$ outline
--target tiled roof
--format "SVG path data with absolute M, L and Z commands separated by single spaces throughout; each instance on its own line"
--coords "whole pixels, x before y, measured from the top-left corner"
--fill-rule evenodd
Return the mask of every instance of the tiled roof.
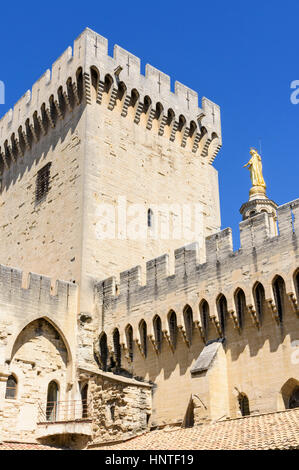
M 227 420 L 209 424 L 196 426 L 187 429 L 179 428 L 172 428 L 152 431 L 122 443 L 112 444 L 96 448 L 106 450 L 141 450 L 145 449 L 152 450 L 251 450 L 290 449 L 299 449 L 299 408 L 295 409 L 260 415 L 250 416 L 232 420 Z
M 0 442 L 0 451 L 3 450 L 61 450 L 61 449 L 54 447 L 49 446 L 36 443 L 8 442 Z

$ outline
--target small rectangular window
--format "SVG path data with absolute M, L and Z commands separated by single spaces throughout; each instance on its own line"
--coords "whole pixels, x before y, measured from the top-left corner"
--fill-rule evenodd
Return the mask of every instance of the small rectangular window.
M 46 165 L 37 172 L 36 184 L 35 201 L 37 203 L 43 200 L 49 191 L 50 187 L 50 171 L 51 163 L 49 163 Z

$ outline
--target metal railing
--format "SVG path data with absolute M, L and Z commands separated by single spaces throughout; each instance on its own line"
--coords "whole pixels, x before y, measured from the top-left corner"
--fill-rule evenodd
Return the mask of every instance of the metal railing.
M 38 423 L 62 422 L 84 420 L 91 419 L 91 402 L 86 400 L 71 400 L 69 401 L 59 401 L 47 402 L 45 405 L 39 402 L 38 407 Z

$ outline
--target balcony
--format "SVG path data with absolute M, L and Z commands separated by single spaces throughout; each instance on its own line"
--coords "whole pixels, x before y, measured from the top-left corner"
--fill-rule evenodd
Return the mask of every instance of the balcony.
M 65 401 L 49 402 L 46 404 L 39 403 L 38 410 L 38 417 L 36 437 L 44 442 L 66 444 L 70 439 L 74 442 L 79 439 L 88 440 L 92 434 L 91 402 L 87 402 L 86 400 L 74 400 L 70 401 Z

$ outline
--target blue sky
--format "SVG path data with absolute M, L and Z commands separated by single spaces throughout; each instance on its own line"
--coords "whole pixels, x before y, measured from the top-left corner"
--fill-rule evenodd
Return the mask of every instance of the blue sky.
M 44 2 L 28 1 L 20 3 L 2 2 L 0 35 L 1 53 L 0 78 L 6 84 L 6 105 L 0 105 L 0 117 L 10 108 L 87 26 L 109 39 L 110 54 L 115 42 L 142 59 L 142 72 L 148 62 L 171 76 L 173 88 L 175 79 L 196 90 L 200 96 L 206 96 L 221 106 L 222 118 L 223 147 L 214 162 L 219 174 L 222 227 L 232 226 L 235 248 L 239 245 L 238 223 L 240 219 L 239 208 L 247 199 L 250 186 L 249 171 L 242 168 L 249 158 L 249 147 L 262 145 L 263 164 L 268 196 L 280 205 L 298 197 L 299 143 L 299 105 L 293 105 L 290 100 L 290 82 L 299 79 L 299 39 L 298 30 L 299 0 L 287 0 L 280 2 L 267 0 L 249 1 L 224 0 L 183 2 L 164 0 L 147 2 L 125 1 L 104 2 L 90 0 L 86 2 L 69 2 L 52 0 L 46 8 Z

